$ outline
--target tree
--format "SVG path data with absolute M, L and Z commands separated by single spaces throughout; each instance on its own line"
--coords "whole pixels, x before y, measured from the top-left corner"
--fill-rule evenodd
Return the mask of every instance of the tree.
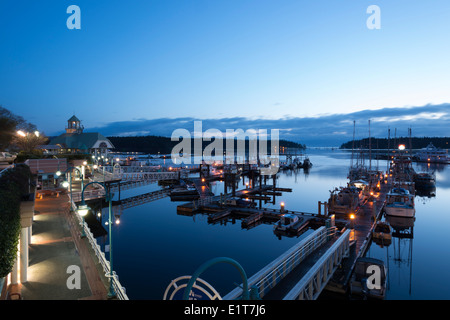
M 36 146 L 43 143 L 41 142 L 46 140 L 42 133 L 39 134 L 39 137 L 29 137 L 28 142 L 25 137 L 18 134 L 19 131 L 25 134 L 30 133 L 34 133 L 37 129 L 35 125 L 30 123 L 23 119 L 23 117 L 14 114 L 7 109 L 0 106 L 0 150 L 4 150 L 14 143 L 24 150 L 29 149 L 32 144 Z
M 18 130 L 16 135 L 13 140 L 14 143 L 23 151 L 28 154 L 33 152 L 37 147 L 38 146 L 44 144 L 47 139 L 47 138 L 37 131 L 31 132 L 26 132 L 22 130 Z

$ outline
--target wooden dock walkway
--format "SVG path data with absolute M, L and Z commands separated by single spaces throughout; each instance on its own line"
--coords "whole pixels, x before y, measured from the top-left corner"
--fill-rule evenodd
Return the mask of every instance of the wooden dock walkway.
M 372 232 L 376 224 L 376 221 L 380 219 L 382 214 L 387 195 L 392 184 L 389 183 L 380 185 L 380 192 L 374 194 L 373 198 L 368 200 L 357 212 L 354 220 L 350 223 L 353 230 L 351 237 L 352 245 L 351 245 L 349 257 L 343 260 L 342 268 L 336 271 L 332 279 L 330 280 L 326 289 L 333 292 L 337 292 L 343 294 L 346 292 L 357 258 L 364 256 L 371 243 L 372 237 Z

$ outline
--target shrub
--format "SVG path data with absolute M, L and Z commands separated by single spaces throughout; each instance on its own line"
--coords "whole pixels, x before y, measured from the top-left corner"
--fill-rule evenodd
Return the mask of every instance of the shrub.
M 21 228 L 20 219 L 20 203 L 23 197 L 28 194 L 29 180 L 32 176 L 29 167 L 25 165 L 19 165 L 3 171 L 0 177 L 0 278 L 4 277 L 10 273 L 13 267 L 17 254 L 17 250 Z

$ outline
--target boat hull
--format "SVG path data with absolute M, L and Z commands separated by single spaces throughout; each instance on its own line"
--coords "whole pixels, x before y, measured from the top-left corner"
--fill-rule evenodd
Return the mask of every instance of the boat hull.
M 415 215 L 415 210 L 413 207 L 409 207 L 397 206 L 386 205 L 385 207 L 385 211 L 386 215 L 390 216 L 405 217 L 414 217 Z

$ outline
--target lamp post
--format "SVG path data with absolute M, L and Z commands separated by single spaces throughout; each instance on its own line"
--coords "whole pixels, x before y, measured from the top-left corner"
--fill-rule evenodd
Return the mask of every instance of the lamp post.
M 111 193 L 104 183 L 95 181 L 92 181 L 84 186 L 81 193 L 81 205 L 78 207 L 77 212 L 82 217 L 87 214 L 90 209 L 86 204 L 84 200 L 84 192 L 87 187 L 92 184 L 98 184 L 102 186 L 105 190 L 106 196 L 105 200 L 109 203 L 108 207 L 109 217 L 108 215 L 109 236 L 109 240 L 110 252 L 109 256 L 110 260 L 110 271 L 109 275 L 110 281 L 110 285 L 108 295 L 109 298 L 114 298 L 116 295 L 114 291 L 113 284 L 113 253 L 112 230 L 112 226 L 113 222 L 112 219 L 112 200 Z M 83 224 L 83 230 L 84 228 L 84 222 Z
M 184 291 L 182 300 L 189 300 L 189 295 L 194 284 L 197 279 L 205 270 L 214 265 L 220 263 L 225 263 L 230 264 L 236 268 L 239 272 L 243 283 L 243 289 L 242 300 L 258 299 L 258 295 L 256 287 L 249 290 L 248 285 L 248 281 L 247 276 L 245 271 L 240 264 L 236 261 L 230 258 L 224 257 L 219 257 L 210 260 L 206 262 L 197 269 L 192 276 L 189 281 Z

